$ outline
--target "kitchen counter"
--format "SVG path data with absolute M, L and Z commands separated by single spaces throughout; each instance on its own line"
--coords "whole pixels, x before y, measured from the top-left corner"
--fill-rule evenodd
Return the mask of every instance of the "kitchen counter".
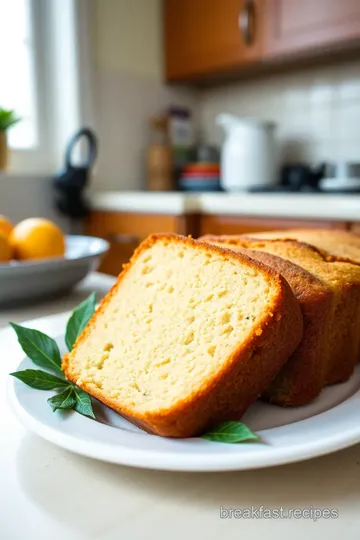
M 294 218 L 315 219 L 327 219 L 343 221 L 360 221 L 360 195 L 308 194 L 280 193 L 256 194 L 241 193 L 237 194 L 223 193 L 191 194 L 172 192 L 122 192 L 99 192 L 90 194 L 90 202 L 93 209 L 105 211 L 151 213 L 178 215 L 195 213 L 212 214 Z
M 315 540 L 338 540 L 339 536 L 351 540 L 358 540 L 360 532 L 360 445 L 311 461 L 263 470 L 209 474 L 159 472 L 133 469 L 95 461 L 65 451 L 32 434 L 19 423 L 7 405 L 5 389 L 9 373 L 17 368 L 12 355 L 18 355 L 19 347 L 14 332 L 7 327 L 0 330 L 0 525 L 0 540 L 144 540 L 150 538 L 157 540 L 179 540 L 201 538 L 212 540 L 223 538 L 229 540 L 266 538 L 270 540 L 301 540 L 306 537 Z M 54 336 L 63 330 L 68 314 L 60 314 L 60 309 L 72 309 L 90 289 L 97 291 L 99 297 L 104 295 L 113 279 L 95 273 L 86 280 L 74 295 L 38 306 L 14 310 L 10 316 L 21 322 L 28 317 L 52 315 L 31 321 L 25 324 Z M 283 509 L 285 517 L 289 509 L 309 509 L 306 516 L 300 519 L 267 519 L 259 517 L 258 510 L 262 505 L 264 509 Z M 338 519 L 319 519 L 316 523 L 309 517 L 311 508 L 338 510 Z M 221 518 L 221 506 L 223 517 L 227 509 L 247 509 L 254 512 L 252 519 Z M 10 314 L 1 313 L 3 325 Z

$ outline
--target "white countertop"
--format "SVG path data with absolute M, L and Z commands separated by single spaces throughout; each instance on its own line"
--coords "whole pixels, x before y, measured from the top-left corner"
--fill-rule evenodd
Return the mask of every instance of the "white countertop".
M 3 327 L 0 335 L 0 540 L 190 540 L 197 539 L 256 540 L 263 537 L 270 540 L 337 539 L 358 540 L 360 536 L 360 445 L 325 457 L 293 465 L 255 471 L 208 474 L 174 473 L 139 470 L 102 463 L 72 454 L 44 441 L 23 428 L 8 408 L 5 391 L 8 373 L 16 368 L 12 361 L 12 351 L 18 351 L 19 346 L 12 330 Z M 63 300 L 1 313 L 0 324 L 5 325 L 9 319 L 21 321 L 30 317 L 52 315 L 26 324 L 52 335 L 59 335 L 69 314 L 58 314 L 63 309 L 71 309 L 92 290 L 96 290 L 99 298 L 107 291 L 114 279 L 94 273 L 76 292 Z M 303 508 L 338 509 L 338 519 L 321 519 L 315 523 L 310 519 L 220 519 L 220 507 L 226 508 L 283 508 L 285 514 L 288 509 Z
M 271 217 L 279 217 L 328 220 L 360 221 L 360 195 L 341 195 L 277 193 L 261 194 L 238 193 L 234 194 L 228 193 L 189 194 L 172 192 L 99 192 L 90 194 L 90 201 L 93 209 L 107 211 L 154 213 L 178 215 L 190 213 L 220 214 Z

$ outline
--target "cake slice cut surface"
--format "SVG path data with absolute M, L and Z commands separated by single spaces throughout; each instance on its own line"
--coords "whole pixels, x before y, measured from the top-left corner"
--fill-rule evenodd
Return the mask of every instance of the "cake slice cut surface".
M 345 258 L 339 258 L 314 245 L 307 244 L 297 240 L 288 238 L 294 234 L 291 230 L 278 232 L 271 231 L 247 236 L 238 236 L 232 235 L 215 237 L 209 234 L 202 239 L 210 242 L 214 241 L 231 245 L 241 245 L 254 250 L 259 250 L 279 256 L 301 266 L 331 289 L 333 296 L 333 300 L 330 315 L 332 321 L 327 331 L 327 339 L 326 356 L 327 354 L 325 384 L 333 384 L 347 381 L 352 374 L 357 361 L 360 355 L 360 266 L 349 261 Z M 280 239 L 272 238 L 281 235 Z
M 238 418 L 261 393 L 289 357 L 301 339 L 302 331 L 302 318 L 298 304 L 287 283 L 280 275 L 241 254 L 175 235 L 159 235 L 150 237 L 139 247 L 75 345 L 73 351 L 64 358 L 63 368 L 67 377 L 95 397 L 146 430 L 165 436 L 182 437 L 194 435 L 219 421 Z
M 216 242 L 217 237 L 207 236 L 207 241 L 214 242 L 219 245 L 225 245 L 236 251 L 247 255 L 266 264 L 283 275 L 291 287 L 303 313 L 304 327 L 303 338 L 289 360 L 275 377 L 265 392 L 263 397 L 272 403 L 283 406 L 299 406 L 309 403 L 318 396 L 325 385 L 325 380 L 328 357 L 328 349 L 329 333 L 333 324 L 332 309 L 334 298 L 332 290 L 322 281 L 298 265 L 271 253 L 256 250 L 257 245 L 256 240 L 245 240 L 241 237 L 235 238 L 231 237 L 229 245 L 223 237 L 223 244 Z M 256 249 L 251 249 L 252 245 Z

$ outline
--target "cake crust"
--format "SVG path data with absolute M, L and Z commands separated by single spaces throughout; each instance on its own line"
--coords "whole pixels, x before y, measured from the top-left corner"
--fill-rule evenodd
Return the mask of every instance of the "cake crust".
M 350 231 L 346 231 L 341 229 L 291 229 L 284 231 L 272 231 L 261 233 L 250 234 L 252 238 L 280 239 L 285 238 L 307 243 L 316 247 L 322 254 L 325 260 L 332 262 L 345 262 L 353 264 L 360 265 L 360 236 Z

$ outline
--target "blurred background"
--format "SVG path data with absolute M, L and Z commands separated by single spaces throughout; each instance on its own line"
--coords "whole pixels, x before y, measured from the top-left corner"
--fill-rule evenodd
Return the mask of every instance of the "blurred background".
M 360 5 L 359 0 L 175 0 L 0 0 L 1 26 L 0 45 L 0 211 L 15 221 L 34 215 L 52 218 L 66 230 L 78 229 L 109 240 L 112 246 L 102 269 L 117 274 L 120 264 L 146 234 L 163 230 L 185 234 L 230 233 L 303 225 L 358 230 L 360 218 Z M 18 121 L 8 128 L 1 124 L 1 112 L 12 111 Z M 68 158 L 64 154 L 74 136 Z

